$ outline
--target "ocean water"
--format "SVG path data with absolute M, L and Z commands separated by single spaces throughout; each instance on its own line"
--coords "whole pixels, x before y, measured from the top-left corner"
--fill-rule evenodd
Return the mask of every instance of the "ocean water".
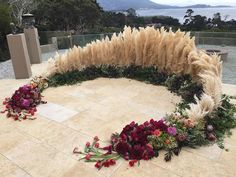
M 154 16 L 158 15 L 171 16 L 175 18 L 179 19 L 180 23 L 182 23 L 184 22 L 184 18 L 183 18 L 186 13 L 187 9 L 183 8 L 184 9 L 141 9 L 136 11 L 138 15 L 143 16 Z M 234 19 L 236 20 L 236 7 L 231 7 L 229 8 L 193 8 L 194 14 L 192 15 L 200 15 L 205 16 L 208 18 L 212 18 L 214 14 L 218 12 L 221 14 L 222 19 L 223 21 L 225 17 L 228 16 L 227 20 Z

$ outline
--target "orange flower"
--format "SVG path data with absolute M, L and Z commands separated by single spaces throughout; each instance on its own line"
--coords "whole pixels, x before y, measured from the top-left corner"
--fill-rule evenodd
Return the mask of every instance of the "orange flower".
M 31 87 L 34 88 L 38 87 L 37 86 L 37 84 L 35 83 L 31 83 Z
M 170 144 L 170 140 L 168 139 L 166 139 L 165 142 L 165 144 Z
M 156 130 L 152 133 L 152 134 L 158 137 L 163 133 L 158 129 Z

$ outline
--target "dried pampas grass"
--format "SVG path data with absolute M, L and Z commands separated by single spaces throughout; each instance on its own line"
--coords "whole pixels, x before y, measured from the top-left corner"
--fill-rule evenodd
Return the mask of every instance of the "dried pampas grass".
M 199 100 L 196 96 L 195 98 L 196 102 L 196 104 L 190 104 L 190 109 L 187 109 L 186 112 L 191 119 L 195 120 L 199 120 L 204 118 L 207 114 L 212 112 L 213 111 L 215 106 L 214 101 L 211 96 L 207 95 L 208 94 L 203 94 Z
M 178 31 L 175 33 L 170 30 L 168 32 L 162 28 L 158 31 L 152 27 L 133 29 L 129 27 L 125 27 L 123 33 L 115 34 L 114 33 L 110 40 L 107 36 L 106 39 L 94 41 L 88 44 L 83 48 L 75 46 L 66 53 L 60 56 L 55 56 L 55 62 L 50 61 L 49 74 L 60 73 L 64 73 L 71 70 L 80 69 L 90 65 L 94 65 L 109 64 L 123 66 L 131 65 L 150 66 L 157 66 L 160 70 L 175 74 L 189 73 L 189 67 L 190 65 L 188 56 L 191 51 L 196 50 L 194 39 L 190 37 L 188 33 Z
M 196 104 L 190 104 L 191 109 L 186 111 L 190 117 L 198 119 L 202 118 L 220 105 L 221 99 L 221 80 L 222 64 L 219 57 L 216 55 L 209 56 L 203 51 L 196 50 L 195 39 L 190 37 L 190 33 L 185 33 L 178 30 L 177 32 L 167 31 L 163 28 L 157 30 L 152 27 L 141 28 L 137 29 L 128 27 L 125 27 L 123 33 L 115 34 L 114 33 L 110 40 L 107 36 L 106 39 L 94 41 L 88 44 L 83 48 L 75 46 L 65 54 L 61 55 L 56 55 L 54 59 L 49 61 L 48 76 L 57 73 L 63 73 L 74 70 L 80 70 L 91 65 L 100 65 L 104 64 L 122 66 L 136 65 L 143 66 L 156 66 L 161 71 L 177 74 L 190 74 L 195 81 L 203 84 L 204 93 L 200 100 L 196 98 Z

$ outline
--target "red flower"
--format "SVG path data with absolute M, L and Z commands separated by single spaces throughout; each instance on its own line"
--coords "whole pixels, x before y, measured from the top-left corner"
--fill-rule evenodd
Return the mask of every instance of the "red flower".
M 136 164 L 135 163 L 139 162 L 135 159 L 136 160 L 133 160 L 129 161 L 129 166 L 132 167 Z
M 90 160 L 91 156 L 90 154 L 87 154 L 85 157 L 86 160 Z
M 87 142 L 86 145 L 86 147 L 90 147 L 90 142 Z
M 99 148 L 99 143 L 95 143 L 94 147 L 95 145 L 95 148 Z
M 103 163 L 104 167 L 109 167 L 110 165 L 110 164 L 109 160 L 107 160 Z
M 95 136 L 94 139 L 95 142 L 98 142 L 99 140 L 98 136 Z
M 102 167 L 102 163 L 99 161 L 97 161 L 95 165 L 96 168 L 100 169 Z
M 14 118 L 15 121 L 20 119 L 19 118 L 17 115 L 16 115 Z
M 134 166 L 134 161 L 129 161 L 129 166 L 132 167 Z
M 116 163 L 117 162 L 113 159 L 110 159 L 109 161 L 110 165 L 115 165 Z

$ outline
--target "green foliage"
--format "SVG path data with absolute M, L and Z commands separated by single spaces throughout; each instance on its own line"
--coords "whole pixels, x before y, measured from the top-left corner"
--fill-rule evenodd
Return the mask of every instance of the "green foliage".
M 86 28 L 93 27 L 98 21 L 101 15 L 101 9 L 97 2 L 93 0 L 54 0 L 53 2 L 50 0 L 41 0 L 37 2 L 38 4 L 38 8 L 32 12 L 36 15 L 35 16 L 37 25 L 42 27 L 43 26 L 48 30 L 74 30 L 83 32 Z
M 223 140 L 224 137 L 227 136 L 231 135 L 231 129 L 236 128 L 236 119 L 235 115 L 236 111 L 236 107 L 231 102 L 230 104 L 230 100 L 229 96 L 223 95 L 222 102 L 221 106 L 216 109 L 212 114 L 206 117 L 207 123 L 208 125 L 212 125 L 214 128 L 214 132 L 216 136 L 220 141 Z M 222 144 L 221 142 L 218 143 Z
M 216 109 L 211 114 L 206 116 L 201 122 L 200 119 L 196 127 L 190 128 L 185 127 L 182 122 L 177 119 L 174 118 L 174 115 L 170 115 L 167 119 L 170 123 L 171 125 L 175 125 L 178 131 L 178 133 L 187 135 L 187 140 L 183 142 L 180 146 L 186 146 L 194 148 L 198 146 L 201 146 L 211 144 L 215 142 L 207 139 L 210 134 L 217 138 L 215 140 L 218 145 L 220 148 L 224 148 L 224 144 L 223 141 L 226 136 L 230 136 L 232 134 L 231 131 L 234 128 L 236 128 L 236 116 L 235 118 L 236 109 L 235 105 L 231 104 L 230 101 L 230 97 L 225 95 L 223 95 L 222 102 L 221 106 Z M 184 111 L 188 106 L 186 102 L 181 102 L 183 103 L 178 104 L 176 108 L 176 112 L 181 113 L 179 114 L 184 115 Z M 206 130 L 209 125 L 213 127 L 213 130 Z
M 169 135 L 168 133 L 163 132 L 159 135 L 161 136 L 151 135 L 147 137 L 147 138 L 149 142 L 153 147 L 153 149 L 159 150 L 161 149 L 168 150 L 173 149 L 178 147 L 177 142 L 174 136 Z M 166 140 L 170 141 L 167 144 Z
M 165 26 L 167 25 L 168 26 L 180 26 L 179 20 L 175 18 L 168 16 L 155 16 L 153 17 L 152 18 L 152 23 L 160 23 Z
M 181 76 L 173 75 L 170 78 L 169 76 L 165 83 L 167 85 L 168 89 L 177 93 L 184 99 L 186 103 L 193 102 L 194 102 L 194 96 L 200 97 L 203 91 L 202 88 L 202 86 L 196 83 L 193 83 L 191 77 L 188 75 Z
M 157 68 L 150 66 L 152 67 L 133 66 L 133 65 L 126 67 L 121 67 L 106 65 L 99 66 L 92 66 L 88 67 L 81 71 L 76 70 L 72 71 L 62 74 L 55 74 L 49 78 L 49 85 L 52 86 L 66 85 L 70 85 L 82 82 L 87 80 L 91 80 L 95 79 L 99 77 L 114 78 L 119 78 L 124 77 L 141 81 L 155 85 L 165 85 L 172 92 L 176 93 L 180 96 L 185 100 L 185 104 L 194 101 L 194 95 L 200 96 L 202 92 L 202 86 L 196 83 L 192 82 L 191 77 L 187 75 L 181 76 L 169 75 L 164 72 L 159 72 Z
M 7 44 L 6 35 L 10 33 L 10 29 L 11 15 L 11 10 L 8 4 L 1 0 L 0 1 L 0 42 L 0 61 L 2 61 L 8 59 L 9 56 Z

